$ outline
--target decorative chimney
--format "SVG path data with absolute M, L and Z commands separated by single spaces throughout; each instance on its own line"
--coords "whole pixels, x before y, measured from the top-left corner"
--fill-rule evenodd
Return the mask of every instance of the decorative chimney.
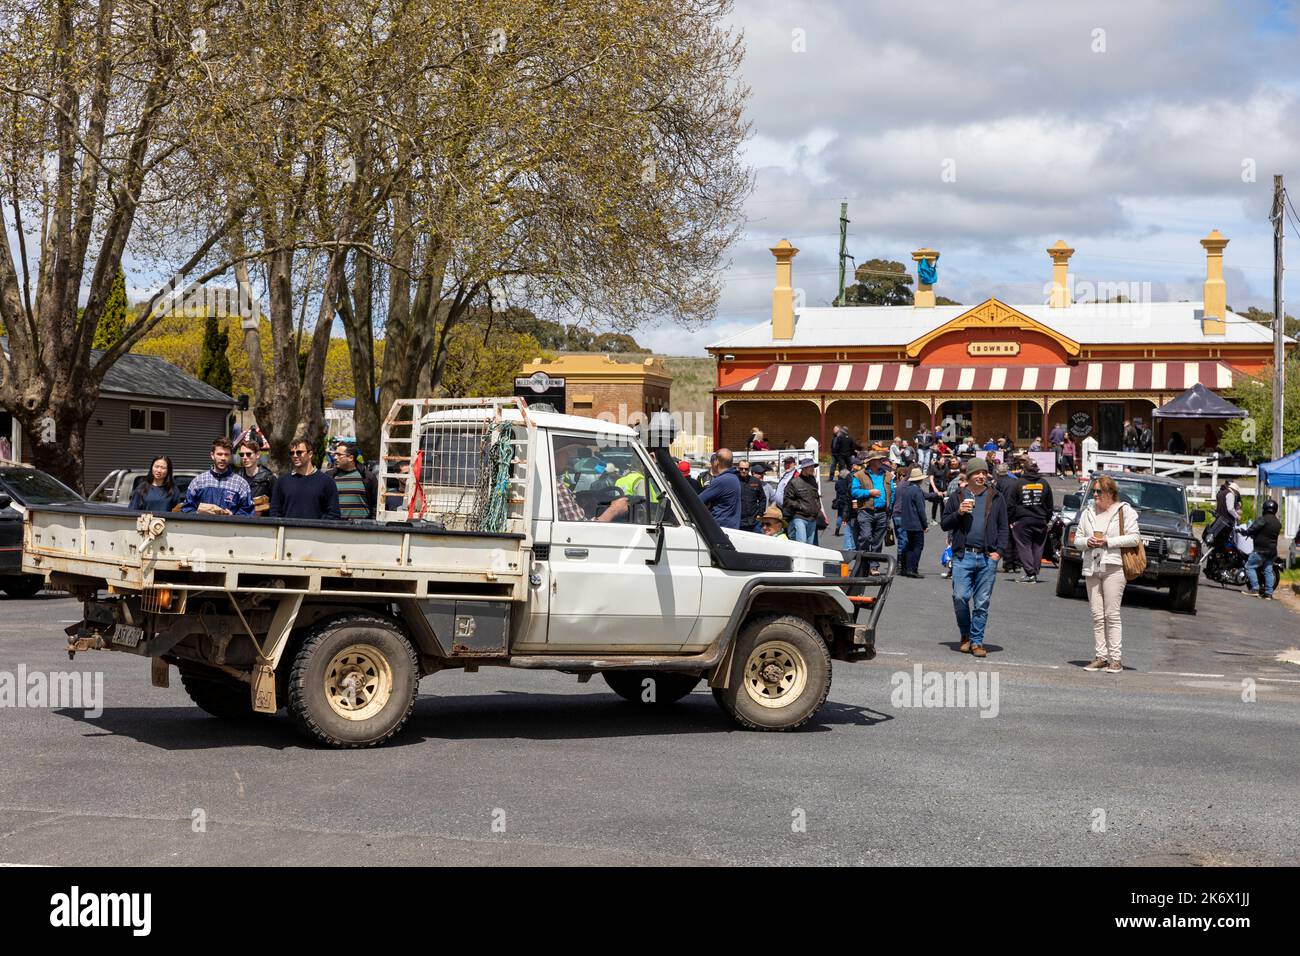
M 1059 240 L 1046 250 L 1053 261 L 1053 269 L 1049 307 L 1054 308 L 1068 308 L 1072 304 L 1071 293 L 1069 286 L 1069 261 L 1075 250 L 1067 245 L 1064 240 Z
M 1204 304 L 1202 323 L 1203 334 L 1222 335 L 1226 334 L 1226 286 L 1223 276 L 1223 250 L 1230 241 L 1222 236 L 1216 228 L 1199 243 L 1206 249 L 1207 263 L 1207 271 L 1203 294 Z
M 914 308 L 934 308 L 936 302 L 932 284 L 923 280 L 921 276 L 920 262 L 928 261 L 931 266 L 935 266 L 940 255 L 938 251 L 928 247 L 924 247 L 912 252 L 911 256 L 914 262 L 918 263 L 918 279 L 917 290 L 914 296 Z
M 800 252 L 787 240 L 783 239 L 770 250 L 776 260 L 776 282 L 772 296 L 772 332 L 774 340 L 791 340 L 794 336 L 795 325 L 794 304 L 794 291 L 792 285 L 792 259 Z

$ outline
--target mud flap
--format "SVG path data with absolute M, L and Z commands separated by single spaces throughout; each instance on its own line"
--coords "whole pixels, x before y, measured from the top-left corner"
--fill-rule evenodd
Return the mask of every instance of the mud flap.
M 160 688 L 166 688 L 170 687 L 169 678 L 170 666 L 167 661 L 160 657 L 153 657 L 151 660 L 151 682 L 153 687 Z
M 832 648 L 832 659 L 849 662 L 874 660 L 876 654 L 874 635 L 874 626 L 867 624 L 859 624 L 846 622 L 835 625 L 835 639 Z
M 278 709 L 275 684 L 275 673 L 272 667 L 265 662 L 255 666 L 252 673 L 251 686 L 252 704 L 254 712 L 274 714 Z

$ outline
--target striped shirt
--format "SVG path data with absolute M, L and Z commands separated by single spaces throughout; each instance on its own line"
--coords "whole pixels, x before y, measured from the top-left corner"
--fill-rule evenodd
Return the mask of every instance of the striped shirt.
M 342 518 L 351 520 L 372 518 L 372 514 L 369 505 L 367 486 L 363 476 L 359 470 L 353 469 L 349 471 L 335 471 L 334 476 L 338 491 L 339 508 Z

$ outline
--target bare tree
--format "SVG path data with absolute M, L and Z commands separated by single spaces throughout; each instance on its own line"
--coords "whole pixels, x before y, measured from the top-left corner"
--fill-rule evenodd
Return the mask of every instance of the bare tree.
M 0 0 L 0 161 L 3 165 L 3 213 L 0 217 L 0 317 L 9 340 L 6 353 L 0 356 L 0 402 L 21 424 L 35 465 L 81 488 L 85 428 L 97 402 L 104 374 L 153 324 L 139 321 L 95 362 L 91 344 L 129 241 L 146 221 L 180 253 L 179 275 L 195 275 L 230 225 L 229 217 L 196 229 L 192 222 L 173 228 L 189 181 L 180 171 L 186 161 L 187 132 L 182 121 L 195 76 L 208 52 L 192 22 L 201 5 L 182 1 L 163 5 L 127 0 Z

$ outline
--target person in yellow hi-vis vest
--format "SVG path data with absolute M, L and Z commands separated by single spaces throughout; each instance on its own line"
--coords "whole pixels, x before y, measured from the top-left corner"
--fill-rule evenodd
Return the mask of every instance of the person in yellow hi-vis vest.
M 634 468 L 629 471 L 615 482 L 615 486 L 626 496 L 645 495 L 646 487 L 646 479 L 642 473 Z M 658 490 L 651 485 L 649 499 L 652 503 L 659 499 Z

